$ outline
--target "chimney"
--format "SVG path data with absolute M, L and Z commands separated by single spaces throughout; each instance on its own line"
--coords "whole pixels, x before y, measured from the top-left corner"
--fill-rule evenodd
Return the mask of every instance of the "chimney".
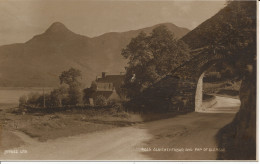
M 102 78 L 105 78 L 106 76 L 106 72 L 102 72 Z

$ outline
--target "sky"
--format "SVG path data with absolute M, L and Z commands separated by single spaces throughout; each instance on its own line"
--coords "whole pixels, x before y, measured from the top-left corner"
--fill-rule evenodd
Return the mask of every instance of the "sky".
M 27 41 L 35 35 L 42 33 L 53 23 L 58 21 L 62 23 L 73 32 L 90 37 L 94 37 L 109 32 L 121 32 L 138 29 L 155 25 L 161 23 L 172 23 L 180 27 L 184 27 L 192 30 L 201 23 L 214 15 L 226 5 L 225 0 L 213 1 L 207 1 L 169 0 L 165 1 L 145 0 L 140 1 L 132 0 L 50 0 L 0 0 L 0 45 L 15 43 L 22 43 Z

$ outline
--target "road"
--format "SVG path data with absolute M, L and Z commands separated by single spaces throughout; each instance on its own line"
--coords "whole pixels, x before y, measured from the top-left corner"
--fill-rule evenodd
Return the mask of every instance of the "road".
M 0 160 L 204 160 L 212 160 L 216 159 L 217 152 L 212 150 L 216 150 L 217 146 L 215 142 L 215 134 L 224 126 L 232 121 L 240 105 L 240 101 L 236 99 L 224 97 L 217 97 L 217 104 L 207 110 L 209 112 L 199 113 L 195 112 L 177 116 L 173 118 L 139 124 L 129 127 L 116 128 L 104 131 L 53 140 L 49 140 L 45 142 L 40 142 L 20 132 L 13 132 L 27 143 L 20 147 L 0 154 Z
M 238 106 L 240 106 L 240 100 L 232 98 L 225 97 L 221 96 L 216 96 L 216 99 L 217 103 L 213 106 L 209 108 L 204 112 L 209 113 L 235 113 L 239 110 Z

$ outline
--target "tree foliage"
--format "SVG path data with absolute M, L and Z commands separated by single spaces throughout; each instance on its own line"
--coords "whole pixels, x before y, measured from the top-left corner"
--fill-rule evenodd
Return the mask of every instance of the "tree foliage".
M 62 86 L 58 88 L 51 91 L 50 96 L 50 102 L 48 102 L 48 106 L 59 107 L 61 107 L 66 104 L 65 100 L 67 95 L 67 89 L 64 87 Z
M 68 88 L 68 105 L 76 105 L 80 103 L 82 99 L 82 95 L 81 90 L 79 86 L 72 86 Z
M 81 94 L 80 85 L 82 84 L 79 81 L 80 76 L 81 78 L 81 74 L 80 70 L 73 68 L 71 68 L 67 71 L 63 71 L 59 77 L 60 81 L 60 84 L 62 84 L 64 83 L 68 85 L 68 98 L 66 102 L 67 105 L 75 105 L 79 103 L 80 103 L 82 95 Z
M 164 76 L 190 58 L 189 49 L 187 45 L 183 42 L 175 39 L 173 34 L 164 26 L 158 26 L 148 35 L 143 32 L 139 33 L 139 35 L 131 40 L 131 41 L 121 53 L 123 57 L 129 60 L 126 70 L 125 82 L 123 87 L 125 88 L 128 95 L 128 97 L 133 97 L 139 94 L 146 88 L 150 86 L 158 79 Z
M 83 91 L 83 100 L 85 104 L 90 104 L 89 99 L 90 98 L 92 98 L 92 96 L 95 92 L 96 90 L 96 86 L 92 85 L 94 84 L 93 82 L 90 88 L 85 88 Z
M 236 75 L 243 75 L 245 70 L 246 65 L 249 63 L 256 63 L 256 10 L 256 1 L 229 1 L 226 7 L 224 8 L 212 18 L 206 21 L 199 26 L 194 30 L 189 33 L 182 38 L 191 48 L 195 49 L 200 48 L 204 48 L 205 50 L 203 53 L 211 55 L 220 54 L 230 59 L 225 59 L 227 64 L 235 68 L 234 70 L 237 71 Z
M 71 68 L 67 71 L 63 71 L 59 77 L 60 81 L 60 84 L 63 84 L 64 83 L 70 86 L 76 86 L 80 85 L 79 78 L 81 77 L 81 73 L 80 70 L 73 68 Z
M 226 9 L 229 13 L 225 15 L 225 20 L 218 20 L 217 25 L 214 29 L 214 35 L 216 35 L 215 40 L 210 42 L 211 50 L 207 50 L 211 53 L 220 54 L 224 54 L 229 57 L 224 61 L 226 62 L 221 63 L 224 70 L 229 67 L 229 69 L 236 78 L 242 78 L 247 70 L 247 65 L 251 64 L 252 65 L 256 65 L 256 16 L 255 18 L 256 12 L 256 7 L 255 2 L 231 1 L 228 5 Z M 226 72 L 228 76 L 231 73 Z
M 21 96 L 19 102 L 20 106 L 28 105 L 32 107 L 60 107 L 68 105 L 76 105 L 80 103 L 81 101 L 81 91 L 80 87 L 81 83 L 80 83 L 79 79 L 81 76 L 81 71 L 73 68 L 71 68 L 67 71 L 63 71 L 59 77 L 60 80 L 60 84 L 66 84 L 66 86 L 62 85 L 58 88 L 53 89 L 50 93 L 41 94 L 39 93 L 32 93 L 27 96 Z

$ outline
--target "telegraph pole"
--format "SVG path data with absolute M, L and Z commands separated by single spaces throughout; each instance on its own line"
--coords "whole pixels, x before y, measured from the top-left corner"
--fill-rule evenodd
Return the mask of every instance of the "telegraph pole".
M 45 109 L 45 91 L 43 86 L 43 106 Z

